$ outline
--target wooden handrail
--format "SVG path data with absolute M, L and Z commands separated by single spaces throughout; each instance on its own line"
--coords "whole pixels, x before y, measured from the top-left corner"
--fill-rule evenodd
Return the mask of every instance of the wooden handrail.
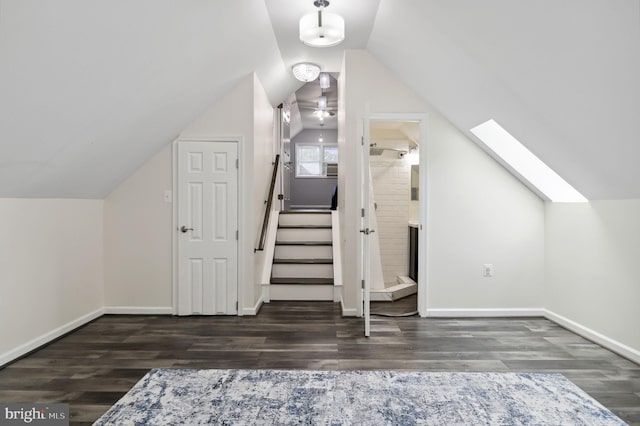
M 273 171 L 267 200 L 265 200 L 266 206 L 265 212 L 263 220 L 262 229 L 258 247 L 255 251 L 260 251 L 264 250 L 264 248 L 270 215 L 272 204 L 273 197 L 276 181 L 278 167 L 279 163 L 280 155 L 278 154 L 275 158 L 273 165 Z

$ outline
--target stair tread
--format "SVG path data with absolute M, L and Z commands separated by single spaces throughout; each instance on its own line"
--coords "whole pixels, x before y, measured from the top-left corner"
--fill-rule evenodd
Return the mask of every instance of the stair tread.
M 333 259 L 329 258 L 311 258 L 307 259 L 289 258 L 277 258 L 273 260 L 273 264 L 333 264 Z
M 278 229 L 330 229 L 333 227 L 330 225 L 278 225 Z
M 306 277 L 294 278 L 290 278 L 272 277 L 270 281 L 271 284 L 283 284 L 318 285 L 333 285 L 333 278 L 310 278 Z
M 276 245 L 292 245 L 313 246 L 330 246 L 332 245 L 332 241 L 276 241 Z

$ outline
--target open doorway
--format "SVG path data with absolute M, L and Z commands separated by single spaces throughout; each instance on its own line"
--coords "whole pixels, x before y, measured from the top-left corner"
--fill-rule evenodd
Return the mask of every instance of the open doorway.
M 273 259 L 268 286 L 263 287 L 263 297 L 265 301 L 278 300 L 320 301 L 339 302 L 341 293 L 339 269 L 334 267 L 334 261 L 340 257 L 336 253 L 336 216 L 334 200 L 337 200 L 337 165 L 338 159 L 337 128 L 337 112 L 338 92 L 336 78 L 323 72 L 318 79 L 305 84 L 288 98 L 284 105 L 289 121 L 281 133 L 281 157 L 284 161 L 281 177 L 282 185 L 282 201 L 275 228 Z
M 370 332 L 370 314 L 393 316 L 426 315 L 426 167 L 426 115 L 383 114 L 369 116 L 363 120 L 363 142 L 360 157 L 361 170 L 360 177 L 362 219 L 360 253 L 362 261 L 361 276 L 364 284 L 362 295 L 365 336 Z
M 371 314 L 376 315 L 401 316 L 417 315 L 417 259 L 418 253 L 416 228 L 419 223 L 419 124 L 415 122 L 385 121 L 373 121 L 370 125 L 370 139 L 369 160 L 374 211 L 372 213 L 377 224 L 377 247 L 372 246 L 372 255 L 381 258 L 377 265 L 372 265 L 373 270 L 379 269 L 376 275 L 372 276 L 371 289 Z
M 290 138 L 282 145 L 287 151 L 283 156 L 286 160 L 287 175 L 283 177 L 283 183 L 288 189 L 285 195 L 283 210 L 288 211 L 330 210 L 337 183 L 338 144 L 337 139 L 337 105 L 338 101 L 337 80 L 328 73 L 328 84 L 321 85 L 319 81 L 313 81 L 305 84 L 288 98 L 287 103 L 290 108 Z

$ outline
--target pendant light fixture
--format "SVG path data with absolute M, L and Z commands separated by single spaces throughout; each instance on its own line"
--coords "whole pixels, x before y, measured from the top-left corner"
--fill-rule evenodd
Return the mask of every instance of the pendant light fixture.
M 323 95 L 318 97 L 318 110 L 324 111 L 327 107 L 327 97 Z
M 344 20 L 340 15 L 326 12 L 323 10 L 330 5 L 328 0 L 315 0 L 314 4 L 318 9 L 318 11 L 303 16 L 299 22 L 299 38 L 305 44 L 312 47 L 329 47 L 338 45 L 345 39 L 345 27 Z
M 321 72 L 319 76 L 319 81 L 321 89 L 329 89 L 330 87 L 330 78 L 329 73 L 325 72 Z

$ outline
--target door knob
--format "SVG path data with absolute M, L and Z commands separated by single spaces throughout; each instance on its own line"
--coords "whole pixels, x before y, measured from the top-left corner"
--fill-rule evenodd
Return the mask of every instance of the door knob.
M 188 232 L 186 231 L 194 230 L 194 228 L 189 228 L 184 225 L 182 227 L 181 225 L 180 231 L 184 233 Z

